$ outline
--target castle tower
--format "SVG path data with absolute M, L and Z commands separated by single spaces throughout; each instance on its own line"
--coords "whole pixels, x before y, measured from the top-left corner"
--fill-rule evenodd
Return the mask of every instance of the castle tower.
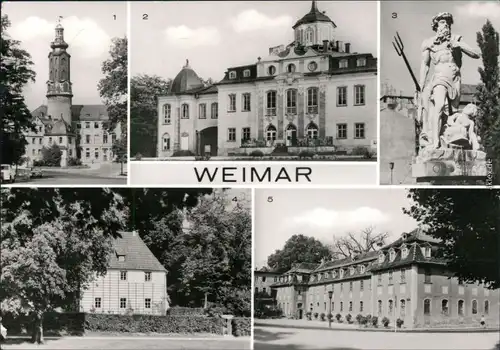
M 323 45 L 325 41 L 333 41 L 334 34 L 336 26 L 334 22 L 323 12 L 319 11 L 316 1 L 313 0 L 311 4 L 311 8 L 309 12 L 296 22 L 293 28 L 295 35 L 295 41 L 305 46 Z
M 48 103 L 47 114 L 54 120 L 63 120 L 69 125 L 71 125 L 72 86 L 70 78 L 70 55 L 66 50 L 69 46 L 64 40 L 64 29 L 59 22 L 55 29 L 55 39 L 51 44 L 52 51 L 48 54 L 49 62 L 49 79 L 47 82 L 47 97 Z

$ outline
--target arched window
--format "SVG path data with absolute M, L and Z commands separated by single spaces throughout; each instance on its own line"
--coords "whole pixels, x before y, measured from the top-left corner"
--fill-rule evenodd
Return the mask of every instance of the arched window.
M 382 253 L 380 253 L 378 258 L 378 262 L 381 263 L 383 263 L 385 259 L 385 255 Z
M 318 128 L 315 124 L 311 122 L 308 126 L 307 129 L 307 134 L 310 139 L 318 139 Z
M 306 44 L 312 44 L 314 41 L 314 32 L 312 28 L 307 28 L 306 33 Z
M 266 101 L 267 99 L 266 108 L 266 116 L 275 116 L 276 114 L 276 91 L 268 91 L 266 97 L 267 95 Z
M 317 114 L 318 112 L 318 88 L 314 87 L 310 87 L 312 88 L 307 89 L 307 113 L 310 114 Z
M 441 312 L 443 315 L 447 315 L 449 314 L 449 310 L 448 301 L 447 299 L 443 299 L 441 305 Z
M 218 119 L 218 103 L 215 102 L 211 104 L 211 119 Z
M 405 244 L 404 246 L 403 244 L 402 250 L 401 248 L 401 253 L 402 259 L 405 259 L 408 255 L 408 249 Z
M 489 302 L 490 301 L 486 300 L 484 302 L 484 314 L 487 315 L 489 314 Z
M 352 275 L 353 275 L 355 271 L 355 268 L 354 267 L 350 267 L 350 272 L 349 270 L 351 276 Z
M 206 119 L 206 104 L 204 103 L 200 104 L 199 105 L 199 119 Z
M 187 104 L 182 104 L 181 109 L 181 118 L 184 119 L 189 119 L 189 105 Z
M 289 64 L 287 67 L 287 72 L 290 73 L 294 73 L 296 69 L 296 66 L 293 64 Z
M 297 114 L 297 90 L 293 89 L 290 89 L 286 91 L 286 114 Z
M 171 105 L 169 104 L 164 104 L 163 107 L 163 123 L 164 125 L 168 125 L 171 124 Z
M 272 65 L 268 67 L 268 75 L 273 76 L 271 75 L 275 75 L 276 71 L 276 67 Z
M 380 300 L 378 300 L 378 315 L 381 315 L 382 313 L 382 307 L 383 309 L 382 301 Z
M 394 302 L 391 298 L 388 302 L 388 311 L 389 315 L 392 315 L 394 307 Z
M 395 259 L 396 254 L 394 250 L 395 249 L 390 249 L 389 254 L 389 258 L 390 262 L 393 262 Z
M 332 274 L 333 278 L 336 278 L 337 276 L 337 271 L 335 270 L 331 272 L 333 273 Z
M 162 150 L 165 151 L 169 151 L 170 149 L 170 137 L 168 133 L 164 133 L 162 137 Z
M 276 127 L 273 125 L 271 124 L 267 127 L 266 132 L 266 140 L 269 141 L 274 141 L 276 140 L 276 136 L 277 132 Z
M 343 278 L 344 276 L 344 269 L 340 269 L 340 278 Z
M 400 316 L 402 317 L 406 316 L 405 315 L 406 300 L 405 299 L 401 299 L 400 302 L 399 309 L 400 307 Z
M 478 313 L 478 305 L 477 300 L 473 299 L 475 300 L 472 300 L 472 314 L 474 315 Z
M 457 307 L 458 311 L 458 315 L 460 316 L 464 316 L 464 300 L 458 300 Z
M 430 315 L 431 309 L 431 304 L 430 299 L 425 299 L 424 302 L 424 315 Z
M 361 274 L 365 273 L 365 268 L 366 270 L 365 265 L 361 265 L 360 268 L 360 273 L 363 273 Z

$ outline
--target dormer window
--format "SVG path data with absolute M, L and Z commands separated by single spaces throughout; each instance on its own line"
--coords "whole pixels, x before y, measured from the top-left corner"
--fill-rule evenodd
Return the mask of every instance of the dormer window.
M 365 273 L 366 268 L 365 265 L 361 265 L 360 268 L 360 273 L 363 273 L 361 274 Z
M 344 276 L 344 270 L 342 269 L 340 269 L 340 278 L 343 278 Z
M 357 67 L 362 67 L 366 66 L 366 58 L 362 57 L 360 58 L 358 58 L 357 61 Z
M 337 277 L 337 271 L 333 270 L 335 271 L 332 271 L 332 275 L 334 279 L 335 278 Z
M 246 77 L 250 77 L 250 70 L 247 69 L 243 71 L 243 76 Z
M 431 248 L 429 247 L 423 247 L 421 248 L 422 250 L 422 254 L 423 254 L 425 258 L 430 258 L 431 256 Z
M 390 262 L 394 261 L 396 254 L 394 250 L 395 249 L 391 249 L 389 252 L 389 256 Z
M 276 71 L 276 67 L 271 65 L 271 66 L 268 67 L 268 74 L 272 76 L 273 75 L 275 75 Z
M 408 252 L 409 252 L 407 247 L 405 246 L 403 246 L 401 250 L 401 254 L 403 259 L 404 259 L 408 256 Z
M 234 71 L 230 71 L 229 74 L 229 79 L 235 79 L 236 77 L 236 72 Z
M 379 253 L 378 261 L 379 263 L 383 263 L 385 259 L 385 255 L 382 253 L 380 255 Z
M 124 262 L 125 260 L 125 255 L 118 255 L 118 261 L 120 262 Z
M 294 73 L 296 69 L 296 66 L 293 64 L 289 64 L 287 67 L 287 72 L 290 73 Z
M 355 268 L 354 267 L 350 267 L 350 275 L 353 275 L 355 271 Z
M 347 59 L 343 59 L 339 61 L 339 68 L 347 68 L 348 66 L 348 61 Z

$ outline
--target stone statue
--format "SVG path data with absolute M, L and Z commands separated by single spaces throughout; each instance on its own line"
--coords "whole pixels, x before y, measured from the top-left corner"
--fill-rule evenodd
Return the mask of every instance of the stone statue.
M 462 56 L 463 53 L 472 58 L 476 59 L 480 58 L 480 54 L 475 51 L 462 41 L 462 36 L 450 33 L 453 22 L 453 17 L 450 13 L 442 12 L 432 18 L 432 28 L 436 35 L 423 41 L 421 50 L 422 54 L 421 62 L 420 79 L 421 94 L 417 92 L 415 100 L 419 108 L 417 118 L 422 124 L 422 130 L 419 143 L 421 148 L 429 150 L 435 150 L 441 148 L 441 137 L 444 125 L 443 120 L 450 116 L 458 111 L 460 96 Z M 429 77 L 431 63 L 434 69 L 433 74 Z
M 463 110 L 462 112 L 458 112 L 448 117 L 441 140 L 441 147 L 445 147 L 445 148 L 457 146 L 464 149 L 480 150 L 480 139 L 475 130 L 475 124 L 474 120 L 477 115 L 477 107 L 473 104 L 468 104 Z

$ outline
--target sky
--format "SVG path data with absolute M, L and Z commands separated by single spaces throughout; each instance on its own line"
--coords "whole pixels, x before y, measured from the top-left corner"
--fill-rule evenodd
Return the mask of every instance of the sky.
M 174 78 L 189 59 L 190 65 L 202 79 L 212 78 L 217 81 L 222 79 L 227 68 L 231 67 L 256 63 L 258 57 L 267 57 L 269 47 L 290 44 L 294 38 L 292 25 L 311 10 L 311 1 L 224 1 L 220 2 L 204 1 L 174 2 L 131 2 L 131 74 L 155 74 L 165 78 Z M 375 57 L 377 53 L 377 3 L 373 1 L 363 2 L 326 2 L 318 1 L 318 8 L 329 16 L 337 26 L 336 31 L 338 40 L 351 42 L 352 51 L 372 53 Z
M 392 44 L 393 38 L 398 31 L 404 45 L 404 50 L 415 75 L 419 80 L 420 60 L 421 56 L 420 51 L 422 41 L 435 35 L 431 28 L 431 19 L 440 12 L 450 12 L 454 18 L 454 23 L 451 28 L 452 33 L 462 35 L 462 40 L 479 51 L 476 41 L 476 32 L 480 31 L 488 17 L 498 32 L 500 29 L 500 2 L 432 1 L 382 1 L 380 13 L 381 28 L 380 38 L 381 84 L 386 83 L 391 85 L 396 89 L 396 93 L 410 96 L 414 96 L 415 88 L 411 77 L 402 58 L 398 56 Z M 482 59 L 474 60 L 465 55 L 462 70 L 462 83 L 475 84 L 480 82 L 478 67 L 482 66 Z M 397 18 L 393 19 L 393 13 L 397 13 Z
M 358 232 L 370 226 L 374 226 L 376 232 L 389 232 L 389 241 L 395 240 L 404 232 L 409 232 L 417 227 L 416 221 L 408 215 L 403 214 L 402 208 L 411 206 L 410 199 L 406 198 L 407 193 L 405 189 L 397 188 L 383 188 L 378 189 L 297 189 L 293 190 L 281 189 L 255 189 L 255 246 L 255 255 L 254 266 L 258 268 L 267 265 L 267 258 L 278 249 L 282 249 L 285 243 L 292 235 L 299 234 L 314 237 L 326 244 L 332 244 L 334 235 L 341 236 L 349 232 Z
M 8 33 L 13 39 L 21 41 L 21 47 L 30 53 L 34 64 L 33 69 L 37 74 L 35 83 L 26 85 L 24 92 L 26 103 L 29 109 L 33 110 L 42 104 L 46 104 L 46 82 L 48 78 L 48 55 L 51 50 L 50 45 L 55 36 L 55 28 L 59 16 L 63 16 L 61 23 L 64 28 L 64 37 L 69 46 L 68 51 L 71 56 L 71 78 L 73 85 L 73 104 L 101 104 L 97 87 L 98 81 L 103 78 L 101 70 L 102 62 L 108 58 L 112 37 L 124 37 L 127 33 L 127 11 L 126 2 L 82 2 L 6 2 L 2 4 L 3 14 L 7 14 L 11 23 Z

